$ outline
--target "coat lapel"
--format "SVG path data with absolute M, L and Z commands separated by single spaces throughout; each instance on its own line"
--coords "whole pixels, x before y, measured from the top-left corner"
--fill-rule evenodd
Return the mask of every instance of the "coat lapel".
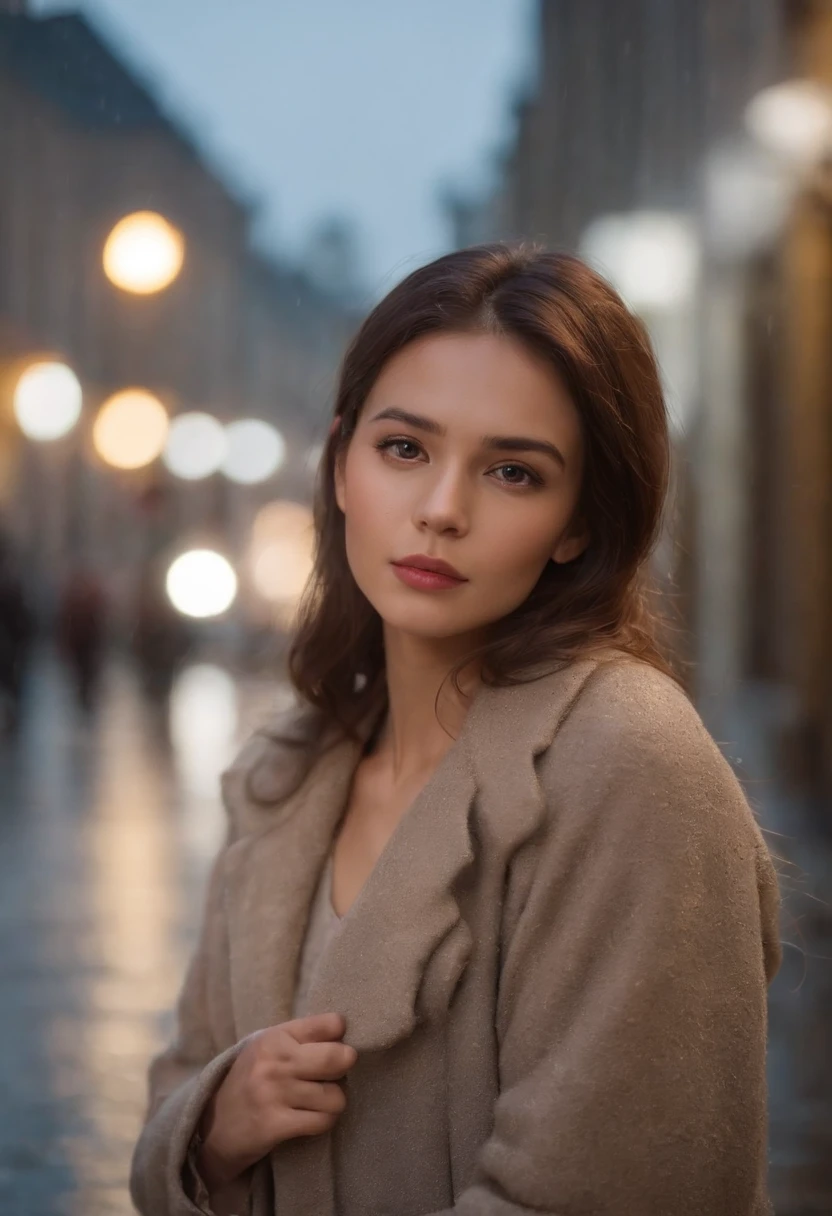
M 512 687 L 480 688 L 457 738 L 402 818 L 320 963 L 308 999 L 309 1012 L 341 1011 L 347 1023 L 345 1039 L 359 1051 L 383 1050 L 411 1033 L 419 1021 L 443 1015 L 470 956 L 473 941 L 455 894 L 459 880 L 476 859 L 470 821 L 476 805 L 479 831 L 486 833 L 492 846 L 507 856 L 536 830 L 546 810 L 534 758 L 547 747 L 595 662 L 583 661 Z M 361 742 L 342 740 L 325 753 L 296 793 L 276 809 L 274 825 L 233 845 L 228 858 L 226 890 L 235 1021 L 240 1036 L 290 1018 L 297 968 L 310 904 L 372 722 L 360 727 Z
M 400 821 L 321 962 L 308 997 L 310 1012 L 340 1011 L 346 1019 L 345 1039 L 360 1052 L 383 1050 L 411 1034 L 420 1021 L 443 1018 L 472 951 L 473 939 L 456 896 L 461 878 L 475 862 L 480 838 L 497 854 L 506 859 L 538 830 L 548 809 L 536 767 L 536 757 L 547 749 L 584 683 L 598 665 L 597 658 L 543 669 L 538 677 L 510 687 L 482 687 L 473 702 L 458 737 Z
M 360 1053 L 384 1050 L 411 1034 L 418 1022 L 443 1018 L 475 944 L 456 897 L 459 880 L 484 846 L 506 858 L 538 829 L 547 810 L 534 759 L 547 748 L 597 662 L 590 660 L 543 672 L 530 682 L 503 688 L 481 687 L 465 719 L 459 735 L 401 820 L 318 967 L 308 998 L 309 1012 L 340 1011 L 347 1021 L 344 1039 Z M 239 1036 L 290 1018 L 297 968 L 309 907 L 347 797 L 363 743 L 339 742 L 315 765 L 306 782 L 278 810 L 274 826 L 231 847 L 226 890 L 235 1017 Z M 300 1216 L 334 1216 L 337 1204 L 332 1135 L 287 1140 L 270 1156 L 276 1206 Z M 362 742 L 371 731 L 369 721 L 362 730 Z
M 438 1015 L 447 1004 L 471 950 L 471 935 L 461 917 L 454 890 L 458 877 L 475 859 L 468 821 L 477 788 L 467 741 L 474 723 L 474 702 L 459 735 L 401 819 L 323 958 L 308 997 L 310 1013 L 337 1009 L 346 1019 L 345 1039 L 359 1051 L 381 1051 L 412 1032 L 418 1020 Z
M 291 1018 L 297 966 L 311 899 L 349 789 L 367 732 L 363 730 L 361 742 L 344 739 L 325 752 L 296 792 L 273 809 L 274 821 L 266 829 L 246 836 L 229 849 L 226 867 L 226 911 L 228 923 L 232 1002 L 238 1037 Z M 242 801 L 244 780 L 234 782 L 235 797 Z

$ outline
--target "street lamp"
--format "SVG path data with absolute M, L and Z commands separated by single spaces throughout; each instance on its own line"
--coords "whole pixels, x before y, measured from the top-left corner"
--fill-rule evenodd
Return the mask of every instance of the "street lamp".
M 265 505 L 258 513 L 253 524 L 250 557 L 253 580 L 259 592 L 266 598 L 273 601 L 292 601 L 299 597 L 312 571 L 314 551 L 314 530 L 312 513 L 305 505 L 287 500 L 278 500 Z
M 255 419 L 241 419 L 231 423 L 226 427 L 227 451 L 221 467 L 224 474 L 233 481 L 243 484 L 254 484 L 268 479 L 284 462 L 286 445 L 282 435 L 271 424 Z
M 798 79 L 782 82 L 761 91 L 752 98 L 745 109 L 745 124 L 750 133 L 761 146 L 797 166 L 810 166 L 816 163 L 826 154 L 832 154 L 832 90 L 815 81 Z
M 70 367 L 58 361 L 43 361 L 32 364 L 23 371 L 16 384 L 13 399 L 14 412 L 21 430 L 28 438 L 39 441 L 55 440 L 67 434 L 75 425 L 80 417 L 82 405 L 82 390 L 79 380 Z
M 171 284 L 180 272 L 184 259 L 185 243 L 181 232 L 161 215 L 150 211 L 139 211 L 126 216 L 117 223 L 108 236 L 103 253 L 104 270 L 111 282 L 126 291 L 138 294 L 152 294 L 162 290 Z
M 193 549 L 182 554 L 174 560 L 168 570 L 166 578 L 166 591 L 173 606 L 184 615 L 196 618 L 208 618 L 222 615 L 231 605 L 236 597 L 238 584 L 236 575 L 229 561 L 216 551 L 209 549 Z
M 673 309 L 689 300 L 694 290 L 698 271 L 699 254 L 698 239 L 693 222 L 686 215 L 659 211 L 635 211 L 626 213 L 604 215 L 591 222 L 581 237 L 581 253 L 610 279 L 634 311 Z
M 171 422 L 162 459 L 167 468 L 175 475 L 185 480 L 197 480 L 207 477 L 218 470 L 226 456 L 227 444 L 225 429 L 217 419 L 205 412 L 191 411 L 175 416 Z
M 695 404 L 697 365 L 695 336 L 696 317 L 695 304 L 701 266 L 701 240 L 693 218 L 682 212 L 637 210 L 632 212 L 603 215 L 591 222 L 581 237 L 580 248 L 582 255 L 613 283 L 631 309 L 639 315 L 647 326 L 658 356 L 671 424 L 675 433 L 684 433 Z
M 703 163 L 703 233 L 709 252 L 729 261 L 740 261 L 772 246 L 787 219 L 800 183 L 799 176 L 789 164 L 766 147 L 746 136 L 717 144 L 709 150 Z
M 131 388 L 115 394 L 104 403 L 93 426 L 93 443 L 98 453 L 105 462 L 119 469 L 137 469 L 150 463 L 160 455 L 166 440 L 169 422 L 164 406 L 154 395 L 141 388 Z

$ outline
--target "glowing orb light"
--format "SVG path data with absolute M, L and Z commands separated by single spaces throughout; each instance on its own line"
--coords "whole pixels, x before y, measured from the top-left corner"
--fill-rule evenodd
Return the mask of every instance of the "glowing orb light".
M 82 389 L 77 377 L 69 367 L 59 362 L 37 362 L 25 369 L 16 384 L 13 403 L 16 418 L 24 434 L 33 440 L 44 441 L 60 438 L 72 429 L 80 417 L 82 405 Z
M 168 416 L 162 403 L 152 394 L 142 389 L 135 388 L 121 391 L 109 398 L 100 409 L 93 428 L 93 443 L 101 458 L 107 463 L 117 468 L 132 469 L 143 467 L 159 456 L 165 444 L 169 425 Z
M 222 769 L 231 762 L 238 723 L 238 702 L 236 685 L 227 671 L 211 663 L 195 663 L 181 668 L 173 683 L 169 705 L 169 720 L 179 776 L 188 792 L 200 799 L 214 799 Z M 199 813 L 193 828 L 206 827 L 207 817 Z M 213 839 L 213 832 L 207 831 L 207 835 Z
M 305 506 L 295 502 L 279 500 L 265 505 L 258 514 L 253 525 L 250 558 L 252 577 L 257 589 L 265 598 L 278 603 L 292 603 L 298 599 L 312 571 L 314 554 L 314 536 L 312 512 Z
M 137 294 L 151 294 L 167 287 L 179 275 L 184 259 L 184 240 L 181 233 L 162 216 L 152 211 L 139 211 L 126 216 L 115 225 L 106 241 L 103 254 L 103 265 L 108 278 L 118 287 Z
M 580 253 L 592 264 L 606 275 L 634 310 L 672 310 L 691 298 L 698 274 L 699 250 L 697 232 L 688 217 L 667 212 L 635 211 L 602 215 L 591 222 L 581 236 Z
M 195 411 L 176 416 L 171 422 L 163 455 L 164 464 L 177 476 L 187 480 L 197 480 L 208 476 L 218 470 L 226 456 L 227 444 L 225 429 L 217 419 L 206 413 Z
M 789 80 L 766 88 L 751 99 L 745 111 L 746 127 L 760 144 L 788 160 L 799 163 L 808 163 L 819 159 L 826 153 L 832 152 L 832 91 L 817 82 L 806 80 Z
M 226 428 L 228 447 L 221 469 L 229 479 L 242 484 L 252 484 L 266 480 L 282 465 L 285 455 L 285 442 L 281 434 L 272 426 L 264 421 L 253 419 L 242 419 L 229 424 Z
M 232 605 L 237 593 L 237 577 L 232 567 L 225 557 L 211 549 L 195 549 L 183 553 L 172 562 L 166 577 L 166 591 L 173 606 L 184 615 L 196 618 L 207 618 L 221 615 Z

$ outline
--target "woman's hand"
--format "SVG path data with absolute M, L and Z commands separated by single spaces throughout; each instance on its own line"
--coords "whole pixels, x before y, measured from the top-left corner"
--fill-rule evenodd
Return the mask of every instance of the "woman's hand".
M 205 1111 L 199 1127 L 204 1140 L 196 1166 L 209 1191 L 222 1188 L 284 1140 L 306 1135 L 315 1135 L 330 1130 L 346 1106 L 346 1096 L 338 1082 L 357 1061 L 356 1049 L 338 1041 L 345 1032 L 345 1019 L 336 1012 L 298 1018 L 254 1033 L 249 1037 Z

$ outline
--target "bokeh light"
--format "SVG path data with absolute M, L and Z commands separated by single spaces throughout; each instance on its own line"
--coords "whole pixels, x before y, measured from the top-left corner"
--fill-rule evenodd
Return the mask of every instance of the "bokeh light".
M 253 525 L 249 557 L 253 581 L 260 594 L 274 603 L 289 605 L 295 604 L 308 580 L 313 567 L 314 541 L 313 515 L 307 506 L 287 500 L 278 500 L 263 507 L 258 514 Z
M 184 259 L 184 240 L 181 233 L 162 216 L 152 211 L 139 211 L 126 216 L 115 225 L 106 241 L 103 254 L 103 265 L 108 278 L 118 287 L 137 294 L 150 294 L 166 288 L 179 275 Z
M 229 424 L 226 428 L 228 446 L 221 470 L 233 481 L 244 484 L 252 484 L 263 481 L 272 476 L 283 463 L 285 456 L 285 442 L 282 435 L 271 425 L 258 419 L 242 419 Z
M 766 88 L 753 97 L 746 107 L 745 122 L 749 131 L 760 144 L 776 154 L 796 163 L 808 163 L 821 159 L 824 154 L 832 154 L 832 91 L 817 82 L 806 80 L 791 80 Z
M 580 242 L 580 253 L 611 281 L 633 310 L 660 310 L 673 308 L 691 299 L 699 268 L 699 251 L 695 229 L 687 217 L 660 211 L 636 211 L 597 217 L 585 229 Z
M 163 405 L 154 395 L 143 389 L 133 388 L 116 393 L 105 402 L 98 414 L 93 429 L 94 446 L 103 460 L 112 466 L 123 469 L 135 469 L 147 465 L 159 456 L 165 444 L 169 425 L 168 416 Z
M 208 476 L 218 470 L 226 456 L 227 444 L 225 428 L 216 418 L 204 412 L 192 411 L 177 416 L 171 421 L 163 456 L 163 463 L 178 477 L 188 480 L 197 480 Z
M 60 362 L 46 361 L 33 364 L 23 371 L 15 388 L 13 405 L 18 424 L 25 435 L 33 440 L 46 441 L 60 438 L 73 428 L 80 417 L 82 405 L 82 390 L 79 380 L 71 368 Z
M 170 734 L 179 778 L 197 812 L 190 825 L 193 829 L 191 839 L 207 856 L 221 843 L 216 832 L 223 829 L 222 817 L 211 816 L 210 811 L 216 803 L 221 771 L 232 761 L 239 714 L 237 686 L 226 670 L 213 664 L 201 662 L 184 666 L 177 674 L 172 687 L 169 705 Z
M 237 593 L 237 577 L 231 565 L 225 557 L 211 549 L 195 549 L 183 553 L 172 562 L 166 577 L 166 591 L 173 606 L 184 615 L 196 618 L 207 618 L 221 615 L 232 605 Z
M 786 222 L 799 187 L 799 177 L 787 163 L 757 142 L 747 138 L 726 142 L 711 149 L 705 158 L 702 178 L 703 230 L 710 250 L 732 258 L 750 257 L 771 246 Z

